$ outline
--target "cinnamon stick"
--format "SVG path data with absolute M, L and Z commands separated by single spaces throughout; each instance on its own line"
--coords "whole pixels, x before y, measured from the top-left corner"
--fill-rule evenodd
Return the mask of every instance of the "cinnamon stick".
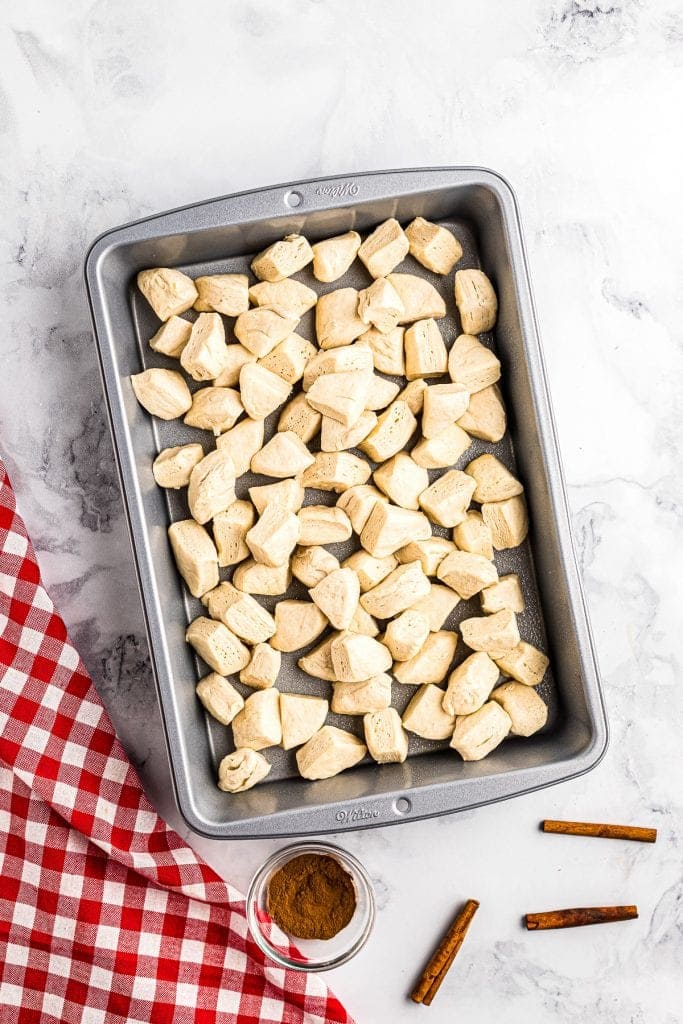
M 539 913 L 525 914 L 525 922 L 527 930 L 537 930 L 558 929 L 636 919 L 638 915 L 637 907 L 633 905 L 622 906 L 579 908 L 575 908 Z
M 597 837 L 613 839 L 620 839 L 650 843 L 655 843 L 657 838 L 657 830 L 653 828 L 648 828 L 626 825 L 552 820 L 546 819 L 541 822 L 541 827 L 544 832 L 569 835 Z
M 413 1002 L 430 1005 L 443 980 L 451 966 L 463 942 L 475 913 L 480 905 L 478 901 L 470 899 L 457 916 L 427 965 L 411 995 Z

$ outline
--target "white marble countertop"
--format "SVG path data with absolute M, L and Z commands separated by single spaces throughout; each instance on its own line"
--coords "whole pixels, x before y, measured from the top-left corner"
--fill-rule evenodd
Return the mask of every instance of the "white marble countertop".
M 48 584 L 153 800 L 173 821 L 168 771 L 81 277 L 83 255 L 91 238 L 117 223 L 222 193 L 309 176 L 404 166 L 479 164 L 498 169 L 514 184 L 521 205 L 582 570 L 599 653 L 613 738 L 607 757 L 594 773 L 557 788 L 466 814 L 342 836 L 370 869 L 379 894 L 379 923 L 366 951 L 329 980 L 360 1022 L 408 1022 L 427 1012 L 431 1020 L 613 1022 L 672 1024 L 683 1019 L 683 887 L 681 865 L 683 687 L 680 683 L 683 383 L 680 112 L 683 101 L 683 15 L 675 0 L 602 2 L 575 0 L 474 4 L 458 1 L 265 0 L 261 2 L 150 0 L 143 5 L 75 0 L 67 7 L 42 1 L 5 8 L 0 31 L 0 109 L 3 380 L 0 386 L 0 442 Z M 460 958 L 430 1011 L 413 1006 L 405 996 L 453 906 L 471 895 L 483 904 Z M 519 920 L 525 910 L 636 901 L 639 921 L 600 928 L 528 935 Z M 661 829 L 656 847 L 542 836 L 537 823 L 544 816 L 633 821 Z M 188 837 L 214 865 L 241 886 L 274 842 L 212 843 Z

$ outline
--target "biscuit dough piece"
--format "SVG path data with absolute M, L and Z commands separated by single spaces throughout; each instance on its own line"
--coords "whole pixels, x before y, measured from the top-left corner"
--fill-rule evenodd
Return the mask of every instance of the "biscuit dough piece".
M 225 387 L 233 387 L 239 383 L 241 369 L 247 363 L 256 361 L 256 356 L 238 343 L 231 343 L 226 345 L 225 364 L 224 368 L 214 382 L 216 386 Z
M 286 318 L 299 319 L 316 304 L 318 296 L 314 290 L 300 282 L 287 278 L 278 282 L 262 282 L 249 288 L 248 296 L 254 306 L 265 309 L 269 309 Z
M 225 332 L 222 319 L 218 313 L 200 313 L 193 325 L 189 339 L 180 356 L 181 367 L 196 381 L 209 381 L 219 377 L 228 365 L 228 347 L 225 341 Z
M 313 260 L 313 252 L 308 242 L 303 236 L 296 234 L 290 234 L 280 241 L 275 242 L 257 255 L 251 263 L 251 269 L 259 280 L 273 283 L 281 281 L 304 268 L 307 264 Z
M 510 731 L 511 735 L 528 737 L 539 731 L 546 724 L 548 716 L 548 708 L 535 690 L 517 682 L 505 682 L 491 693 L 491 699 L 500 705 L 510 717 L 512 723 Z
M 323 545 L 348 540 L 352 534 L 351 524 L 346 514 L 339 508 L 320 505 L 312 505 L 302 508 L 298 513 L 301 529 L 299 541 L 300 546 Z
M 282 733 L 279 706 L 280 693 L 275 686 L 255 692 L 247 697 L 244 708 L 232 722 L 233 737 L 236 748 L 246 747 L 256 751 L 282 743 Z
M 310 406 L 305 393 L 298 393 L 283 409 L 279 419 L 277 430 L 283 432 L 290 431 L 296 434 L 306 444 L 312 440 L 321 428 L 322 414 Z
M 500 577 L 499 582 L 485 588 L 481 592 L 481 603 L 482 611 L 488 614 L 492 614 L 506 608 L 518 614 L 522 613 L 525 609 L 525 602 L 519 578 L 515 573 Z
M 191 623 L 186 632 L 186 640 L 195 650 L 198 655 L 216 672 L 223 677 L 237 672 L 248 664 L 250 657 L 249 650 L 223 623 L 201 615 Z
M 432 272 L 442 275 L 446 275 L 450 273 L 455 265 L 462 257 L 462 248 L 459 242 L 450 231 L 421 217 L 417 217 L 408 226 L 405 231 L 409 242 L 411 255 Z
M 390 218 L 381 224 L 367 237 L 358 250 L 358 256 L 372 277 L 377 278 L 385 277 L 401 263 L 409 251 L 409 242 L 398 221 L 394 218 Z
M 348 628 L 349 632 L 356 633 L 375 638 L 379 635 L 380 631 L 374 619 L 358 603 L 356 610 Z
M 430 522 L 423 513 L 397 507 L 378 500 L 373 507 L 360 535 L 360 541 L 363 548 L 377 559 L 393 554 L 413 540 L 426 540 L 432 536 Z
M 185 380 L 177 371 L 158 368 L 150 368 L 140 373 L 132 375 L 130 379 L 135 396 L 142 407 L 152 415 L 165 420 L 172 420 L 186 413 L 192 405 L 192 396 Z
M 347 287 L 319 296 L 316 308 L 316 337 L 320 348 L 326 350 L 349 345 L 367 330 L 367 325 L 358 314 L 359 293 L 355 288 Z
M 485 347 L 477 338 L 467 334 L 463 334 L 457 337 L 450 350 L 448 357 L 448 371 L 452 381 L 461 384 L 473 395 L 495 384 L 500 379 L 500 362 L 491 350 Z
M 322 452 L 339 452 L 354 448 L 364 441 L 377 424 L 377 416 L 373 411 L 364 410 L 354 425 L 347 428 L 337 421 L 327 416 L 322 416 L 321 436 L 320 443 Z
M 365 744 L 354 735 L 333 726 L 325 725 L 305 744 L 295 753 L 300 774 L 306 779 L 313 780 L 330 778 L 355 765 L 368 753 Z
M 259 516 L 269 504 L 276 503 L 295 513 L 301 508 L 304 498 L 304 489 L 300 481 L 300 476 L 293 478 L 286 478 L 272 484 L 249 487 L 249 495 Z
M 471 461 L 464 470 L 475 480 L 476 486 L 472 499 L 480 503 L 502 501 L 522 493 L 523 489 L 522 485 L 496 457 L 488 452 Z
M 178 316 L 172 315 L 149 340 L 149 347 L 154 351 L 172 358 L 179 358 L 190 337 L 192 327 L 192 323 Z
M 399 392 L 399 384 L 376 375 L 372 379 L 372 384 L 370 394 L 366 406 L 366 410 L 376 412 L 387 408 L 396 399 Z
M 419 560 L 406 565 L 400 565 L 375 587 L 361 596 L 360 601 L 363 608 L 373 617 L 386 620 L 394 617 L 412 606 L 415 602 L 429 593 L 430 584 L 428 579 L 423 572 Z
M 498 582 L 498 574 L 494 563 L 480 555 L 457 550 L 448 555 L 441 563 L 437 572 L 438 578 L 452 588 L 464 601 L 481 592 L 486 587 Z
M 216 437 L 232 428 L 244 411 L 240 396 L 236 390 L 214 386 L 210 386 L 196 390 L 192 397 L 192 404 L 190 409 L 184 417 L 184 423 L 189 426 L 212 431 Z
M 389 707 L 392 699 L 391 677 L 384 672 L 369 679 L 358 682 L 338 682 L 333 684 L 333 693 L 331 705 L 332 712 L 337 714 L 358 715 L 376 712 Z
M 358 345 L 367 345 L 372 351 L 374 367 L 377 371 L 390 375 L 405 376 L 404 339 L 405 328 L 398 326 L 387 332 L 384 332 L 373 327 L 366 331 L 358 340 Z
M 518 495 L 503 501 L 482 503 L 481 510 L 483 519 L 491 531 L 493 547 L 497 550 L 502 550 L 519 546 L 525 539 L 528 533 L 529 525 L 526 504 L 523 497 Z
M 306 586 L 313 589 L 327 576 L 340 568 L 338 559 L 323 547 L 316 545 L 306 547 L 298 547 L 291 559 L 291 573 Z
M 405 402 L 398 400 L 393 402 L 378 418 L 377 425 L 359 446 L 363 452 L 376 462 L 383 462 L 390 458 L 405 447 L 412 436 L 417 427 L 417 420 Z
M 281 566 L 287 562 L 297 544 L 300 534 L 300 523 L 295 514 L 278 503 L 271 503 L 266 506 L 258 521 L 249 531 L 246 536 L 246 542 L 255 561 L 273 567 Z
M 545 654 L 530 644 L 521 640 L 513 649 L 505 653 L 494 655 L 496 662 L 502 673 L 511 677 L 516 681 L 527 686 L 538 686 L 542 682 L 549 664 L 549 660 Z
M 217 721 L 226 726 L 230 724 L 234 718 L 244 706 L 244 699 L 232 684 L 224 677 L 212 672 L 201 679 L 196 688 L 197 696 L 204 707 Z
M 216 548 L 208 532 L 193 519 L 188 519 L 172 523 L 168 529 L 168 534 L 178 570 L 193 596 L 200 597 L 219 583 L 218 556 Z
M 331 655 L 331 648 L 332 644 L 339 634 L 335 632 L 330 635 L 306 655 L 297 660 L 297 665 L 303 671 L 315 678 L 327 681 L 336 681 Z
M 292 652 L 304 647 L 316 640 L 326 628 L 328 621 L 326 617 L 314 602 L 299 600 L 282 600 L 275 606 L 275 613 L 276 631 L 270 642 L 272 647 L 276 650 L 284 652 Z
M 187 495 L 189 509 L 193 518 L 201 524 L 205 524 L 219 513 L 225 511 L 235 500 L 235 466 L 230 456 L 226 452 L 216 449 L 204 457 L 191 472 Z
M 434 438 L 461 418 L 468 408 L 470 397 L 469 391 L 460 384 L 440 384 L 428 386 L 424 394 L 422 425 L 422 433 L 424 438 Z
M 471 476 L 459 470 L 452 470 L 445 473 L 431 484 L 420 496 L 419 502 L 421 507 L 430 519 L 439 525 L 447 527 L 454 527 L 464 520 L 476 485 Z
M 477 335 L 492 329 L 496 321 L 498 305 L 496 295 L 492 285 L 485 273 L 477 269 L 468 269 L 455 272 L 455 300 L 460 316 L 464 333 L 471 335 Z
M 365 371 L 368 375 L 372 375 L 373 369 L 373 362 L 372 353 L 368 346 L 360 343 L 352 345 L 321 351 L 307 363 L 304 373 L 303 382 L 303 391 L 308 391 L 318 378 L 323 375 L 343 373 L 358 371 Z
M 303 473 L 302 482 L 305 488 L 310 488 L 341 493 L 355 486 L 364 485 L 370 477 L 371 469 L 367 462 L 349 452 L 343 451 L 330 453 L 320 452 L 315 454 L 314 461 Z
M 390 670 L 392 663 L 391 655 L 386 647 L 376 640 L 364 635 L 344 632 L 331 643 L 332 666 L 337 680 L 343 682 L 359 682 Z
M 239 342 L 248 350 L 259 358 L 263 358 L 295 331 L 299 322 L 298 318 L 290 318 L 284 317 L 270 309 L 263 309 L 257 307 L 249 310 L 238 317 L 234 326 L 234 333 Z
M 446 304 L 432 284 L 419 276 L 403 273 L 393 273 L 388 275 L 388 280 L 398 295 L 403 307 L 403 312 L 398 322 L 403 325 L 420 320 L 443 318 L 446 314 Z
M 388 623 L 383 641 L 390 651 L 394 660 L 400 662 L 409 660 L 419 652 L 428 638 L 430 631 L 430 622 L 426 614 L 412 607 L 404 611 L 394 619 Z
M 248 417 L 218 437 L 216 443 L 218 449 L 229 454 L 233 461 L 237 478 L 249 470 L 252 457 L 262 448 L 264 437 L 264 422 L 260 420 L 254 420 Z
M 247 275 L 239 274 L 217 274 L 198 277 L 194 282 L 198 294 L 193 307 L 199 312 L 209 312 L 214 311 L 232 317 L 237 317 L 249 308 L 249 284 Z
M 458 752 L 464 761 L 478 761 L 485 757 L 500 744 L 509 733 L 511 728 L 511 718 L 497 702 L 490 701 L 472 714 L 458 717 L 451 741 L 450 746 Z
M 437 684 L 445 679 L 454 657 L 457 644 L 457 635 L 450 631 L 443 630 L 436 632 L 431 632 L 420 651 L 407 661 L 394 663 L 393 674 L 397 682 L 407 685 L 415 685 L 429 683 Z
M 139 289 L 160 320 L 165 321 L 190 309 L 196 300 L 198 292 L 191 278 L 176 269 L 168 268 L 155 268 L 139 272 L 137 276 L 137 284 Z
M 377 501 L 387 502 L 386 497 L 374 486 L 366 484 L 352 487 L 342 493 L 337 501 L 337 506 L 347 514 L 356 533 L 360 534 L 367 521 L 372 510 Z
M 448 714 L 443 708 L 444 690 L 433 684 L 426 684 L 420 686 L 405 709 L 402 719 L 404 729 L 428 740 L 444 740 L 450 738 L 455 727 L 455 717 Z
M 458 425 L 474 437 L 496 443 L 502 439 L 506 431 L 507 423 L 505 409 L 499 388 L 494 384 L 471 395 L 467 410 L 458 421 Z
M 465 659 L 450 675 L 447 690 L 443 700 L 443 707 L 448 714 L 461 716 L 470 714 L 478 710 L 488 700 L 499 677 L 499 670 L 494 661 L 485 652 L 477 652 Z
M 398 560 L 404 564 L 418 560 L 422 567 L 424 573 L 428 576 L 436 576 L 438 568 L 445 557 L 455 550 L 455 545 L 450 541 L 439 536 L 435 536 L 423 541 L 412 541 L 396 553 Z
M 411 455 L 415 462 L 426 469 L 451 468 L 470 446 L 472 442 L 470 437 L 459 425 L 454 423 L 433 438 L 423 438 L 412 449 Z
M 276 432 L 263 448 L 251 458 L 251 466 L 252 472 L 280 479 L 291 477 L 296 477 L 314 463 L 314 457 L 305 445 L 293 431 Z
M 371 757 L 378 763 L 401 763 L 406 760 L 408 752 L 408 738 L 403 728 L 399 714 L 394 708 L 390 707 L 379 711 L 366 714 L 363 721 L 366 744 Z
M 414 610 L 423 612 L 428 616 L 431 632 L 439 632 L 448 618 L 459 602 L 459 596 L 448 587 L 438 584 L 430 584 L 430 593 L 412 605 Z
M 263 755 L 258 752 L 248 748 L 240 748 L 225 756 L 220 762 L 218 772 L 218 788 L 225 792 L 236 793 L 247 791 L 267 777 L 271 769 L 271 765 Z
M 417 416 L 423 411 L 424 395 L 428 385 L 422 378 L 417 378 L 409 383 L 399 394 L 397 400 L 403 401 L 409 408 L 413 415 Z
M 350 267 L 356 256 L 361 243 L 361 236 L 353 230 L 347 233 L 324 240 L 312 246 L 313 256 L 313 274 L 318 281 L 326 283 L 334 282 L 344 275 Z
M 281 653 L 273 649 L 268 643 L 263 642 L 255 645 L 251 653 L 250 663 L 240 672 L 240 682 L 254 689 L 265 689 L 275 685 L 281 666 Z
M 321 413 L 339 422 L 347 429 L 354 426 L 364 412 L 370 395 L 373 383 L 373 375 L 366 371 L 350 371 L 339 373 L 330 373 L 319 376 L 310 387 L 306 395 L 309 405 Z
M 404 313 L 404 305 L 396 290 L 387 278 L 378 278 L 367 288 L 359 291 L 358 308 L 358 315 L 365 324 L 377 328 L 380 332 L 388 333 L 395 329 Z
M 218 554 L 218 565 L 223 567 L 237 564 L 249 557 L 249 550 L 246 544 L 246 534 L 253 524 L 255 519 L 254 510 L 250 502 L 243 500 L 236 500 L 224 511 L 218 513 L 213 520 L 213 532 Z
M 309 591 L 310 596 L 335 629 L 344 630 L 349 628 L 359 602 L 360 592 L 359 578 L 351 568 L 340 568 L 333 571 Z
M 242 641 L 251 645 L 265 642 L 275 633 L 276 627 L 275 621 L 268 611 L 259 604 L 253 597 L 236 589 L 231 583 L 223 582 L 203 596 L 202 601 L 212 618 L 222 622 Z
M 280 713 L 282 728 L 282 745 L 284 750 L 290 750 L 307 742 L 324 724 L 329 708 L 328 701 L 320 697 L 289 693 L 280 693 Z
M 377 558 L 364 551 L 360 550 L 355 552 L 344 561 L 343 566 L 354 571 L 359 580 L 360 590 L 364 593 L 372 589 L 388 576 L 397 567 L 398 562 L 394 555 L 389 555 L 382 558 Z
M 303 376 L 306 364 L 315 356 L 317 349 L 313 344 L 296 333 L 292 333 L 259 361 L 261 365 L 273 372 L 291 385 L 300 380 Z
M 460 550 L 480 555 L 490 560 L 494 557 L 491 531 L 489 527 L 484 521 L 481 513 L 474 511 L 469 511 L 463 521 L 453 528 L 453 540 Z
M 291 573 L 288 564 L 276 567 L 271 567 L 261 564 L 250 559 L 237 566 L 233 575 L 233 585 L 238 589 L 247 593 L 268 596 L 279 596 L 286 592 L 291 582 Z
M 448 358 L 447 350 L 435 319 L 425 319 L 416 322 L 406 329 L 404 338 L 406 369 L 406 378 L 410 381 L 420 378 L 437 377 L 446 373 Z
M 162 450 L 153 462 L 153 474 L 157 485 L 165 488 L 178 489 L 188 485 L 192 469 L 205 456 L 201 444 L 188 444 Z
M 466 619 L 459 624 L 464 643 L 472 650 L 486 652 L 496 661 L 500 658 L 504 658 L 506 653 L 512 651 L 520 642 L 518 629 L 515 614 L 507 608 L 491 615 Z M 510 674 L 508 669 L 501 669 Z
M 396 505 L 415 511 L 419 510 L 419 496 L 429 485 L 429 478 L 427 470 L 416 463 L 407 452 L 400 451 L 384 463 L 374 472 L 373 477 L 375 483 Z

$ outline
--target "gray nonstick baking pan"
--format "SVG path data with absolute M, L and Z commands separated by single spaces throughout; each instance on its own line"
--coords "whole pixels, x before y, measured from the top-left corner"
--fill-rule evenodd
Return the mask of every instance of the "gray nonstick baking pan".
M 87 255 L 85 273 L 108 409 L 179 809 L 192 830 L 210 837 L 292 836 L 382 825 L 442 814 L 518 795 L 577 776 L 597 765 L 607 747 L 607 724 L 592 641 L 572 543 L 569 516 L 516 202 L 510 186 L 497 173 L 477 168 L 444 168 L 372 173 L 299 182 L 228 196 L 155 216 L 113 230 L 98 238 Z M 304 233 L 312 242 L 353 228 L 363 234 L 390 216 L 405 224 L 418 215 L 450 227 L 464 246 L 460 267 L 480 265 L 493 279 L 501 306 L 494 336 L 482 339 L 495 348 L 502 362 L 502 387 L 509 417 L 509 432 L 499 446 L 477 441 L 456 465 L 460 468 L 477 454 L 491 449 L 519 474 L 525 486 L 531 521 L 530 540 L 521 548 L 497 554 L 498 571 L 521 573 L 528 605 L 520 620 L 520 635 L 548 652 L 552 665 L 540 692 L 551 708 L 547 728 L 530 739 L 508 739 L 483 762 L 465 763 L 445 745 L 412 738 L 407 762 L 381 766 L 369 762 L 330 780 L 311 782 L 298 778 L 293 753 L 272 748 L 266 752 L 274 766 L 267 782 L 237 797 L 222 793 L 215 785 L 217 761 L 231 749 L 230 731 L 206 716 L 193 690 L 205 670 L 184 640 L 186 626 L 202 607 L 188 595 L 175 568 L 166 535 L 170 521 L 188 516 L 184 494 L 168 493 L 154 485 L 151 461 L 162 448 L 192 439 L 212 443 L 205 433 L 151 418 L 136 402 L 128 377 L 148 366 L 174 364 L 149 350 L 147 342 L 159 324 L 134 285 L 138 270 L 156 266 L 175 266 L 194 276 L 218 272 L 247 272 L 251 255 L 288 233 Z M 453 299 L 453 275 L 438 279 L 409 257 L 399 270 L 427 275 L 446 297 L 450 316 L 439 323 L 449 345 L 459 331 Z M 287 655 L 278 685 L 283 690 L 327 694 L 329 685 L 306 676 Z M 307 270 L 296 276 L 324 291 L 345 286 L 365 287 L 369 280 L 358 260 L 345 277 L 331 285 L 318 285 Z M 445 628 L 455 628 L 461 619 L 479 612 L 477 598 L 459 604 Z M 395 684 L 395 705 L 402 711 L 414 689 Z M 330 715 L 329 721 L 359 732 L 363 720 Z M 307 490 L 308 503 L 331 503 L 336 496 Z M 238 497 L 254 482 L 267 482 L 248 473 L 238 484 Z M 303 320 L 298 331 L 312 338 L 312 320 Z M 456 661 L 468 654 L 460 642 Z M 262 599 L 270 609 L 277 599 Z

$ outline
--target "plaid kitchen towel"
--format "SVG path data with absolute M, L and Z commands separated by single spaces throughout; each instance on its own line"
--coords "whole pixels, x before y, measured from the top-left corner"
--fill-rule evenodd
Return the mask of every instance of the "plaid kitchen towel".
M 103 1024 L 149 1022 L 156 1024 L 225 1024 L 354 1022 L 317 976 L 283 970 L 266 960 L 248 935 L 243 897 L 219 876 L 161 820 L 147 800 L 91 682 L 41 581 L 37 562 L 1 459 L 0 463 L 0 1024 Z

